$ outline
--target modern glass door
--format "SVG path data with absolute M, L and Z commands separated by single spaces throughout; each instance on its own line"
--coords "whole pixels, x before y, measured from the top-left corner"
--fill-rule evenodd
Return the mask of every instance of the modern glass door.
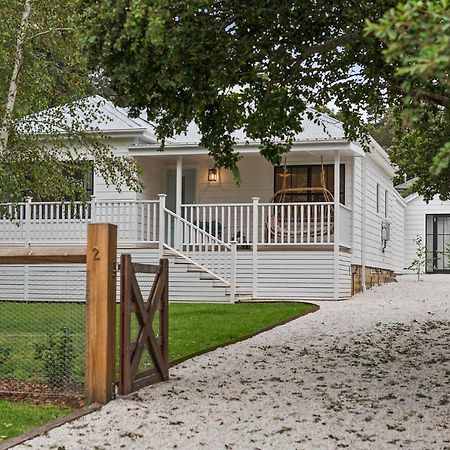
M 428 258 L 427 267 L 427 273 L 450 273 L 450 215 L 437 214 L 439 215 L 427 215 L 426 220 L 426 242 Z

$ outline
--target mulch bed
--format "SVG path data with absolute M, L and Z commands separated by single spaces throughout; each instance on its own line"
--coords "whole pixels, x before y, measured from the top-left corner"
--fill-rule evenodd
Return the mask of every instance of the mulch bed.
M 22 381 L 7 379 L 0 379 L 0 399 L 18 402 L 23 402 L 25 401 L 37 404 L 42 404 L 68 406 L 75 408 L 80 408 L 84 406 L 84 386 L 81 384 L 73 383 L 60 388 L 55 387 L 45 383 L 30 381 Z

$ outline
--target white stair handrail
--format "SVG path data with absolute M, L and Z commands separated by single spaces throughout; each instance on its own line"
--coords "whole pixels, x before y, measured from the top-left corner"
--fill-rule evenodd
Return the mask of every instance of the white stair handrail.
M 160 232 L 160 239 L 164 237 L 163 246 L 174 254 L 183 258 L 190 263 L 216 278 L 230 288 L 230 301 L 234 302 L 236 291 L 236 242 L 228 244 L 209 233 L 200 227 L 164 207 L 160 209 L 165 213 Z M 196 243 L 183 243 L 178 250 L 172 243 L 170 239 L 182 235 L 184 230 L 185 236 L 195 231 L 196 237 Z M 195 248 L 201 249 L 196 253 Z M 173 224 L 173 231 L 171 228 Z M 190 248 L 193 249 L 191 253 Z

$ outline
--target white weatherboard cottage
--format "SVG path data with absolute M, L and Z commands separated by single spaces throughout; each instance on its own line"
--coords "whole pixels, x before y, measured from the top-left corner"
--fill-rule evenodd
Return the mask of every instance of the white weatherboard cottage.
M 144 190 L 140 193 L 125 191 L 118 193 L 96 175 L 89 185 L 94 198 L 90 204 L 72 207 L 64 203 L 22 203 L 15 224 L 5 219 L 0 221 L 0 245 L 17 245 L 80 244 L 84 239 L 88 221 L 110 222 L 118 224 L 120 253 L 129 252 L 138 261 L 155 262 L 163 255 L 170 258 L 170 300 L 227 302 L 246 299 L 346 299 L 352 295 L 352 278 L 358 277 L 360 284 L 372 272 L 401 272 L 404 267 L 404 219 L 406 203 L 392 186 L 394 170 L 385 151 L 373 140 L 370 153 L 366 153 L 359 144 L 346 140 L 340 122 L 322 114 L 319 125 L 305 118 L 303 132 L 299 134 L 283 166 L 275 168 L 259 154 L 257 142 L 250 141 L 243 135 L 237 135 L 237 148 L 243 156 L 239 164 L 242 181 L 238 187 L 230 171 L 215 169 L 207 150 L 198 146 L 199 134 L 193 125 L 187 133 L 168 140 L 165 151 L 161 152 L 150 123 L 142 119 L 130 119 L 125 110 L 105 101 L 101 107 L 107 120 L 94 124 L 103 134 L 109 136 L 115 153 L 134 157 L 143 170 Z M 81 300 L 84 292 L 83 272 L 72 268 L 29 267 L 21 268 L 8 267 L 0 275 L 0 299 L 59 300 Z M 274 192 L 282 190 L 281 194 L 273 198 Z
M 426 268 L 426 273 L 450 273 L 450 259 L 448 256 L 450 241 L 450 201 L 441 201 L 436 195 L 430 202 L 426 203 L 420 195 L 414 193 L 405 198 L 407 205 L 405 216 L 405 264 L 408 266 L 415 257 L 417 246 L 414 241 L 417 236 L 421 237 L 427 250 L 428 258 Z

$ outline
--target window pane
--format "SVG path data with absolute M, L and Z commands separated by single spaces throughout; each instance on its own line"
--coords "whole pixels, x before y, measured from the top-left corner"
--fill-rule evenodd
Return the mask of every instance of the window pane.
M 438 234 L 443 234 L 444 232 L 444 222 L 441 217 L 438 217 L 437 222 L 437 230 Z
M 445 234 L 450 234 L 450 217 L 443 217 L 443 219 L 444 225 L 443 230 Z
M 275 193 L 284 188 L 322 188 L 321 171 L 321 165 L 312 165 L 308 166 L 297 165 L 288 167 L 280 166 L 275 167 L 274 174 L 275 179 L 274 184 Z M 325 201 L 324 195 L 319 192 L 306 192 L 304 193 L 291 193 L 286 196 L 286 201 L 301 202 L 321 202 Z M 334 196 L 334 164 L 328 164 L 324 166 L 325 188 Z M 340 170 L 340 202 L 345 204 L 345 166 L 341 163 Z
M 293 166 L 292 168 L 291 187 L 296 188 L 303 188 L 308 187 L 308 182 L 307 167 L 305 166 Z
M 433 235 L 433 216 L 431 215 L 427 215 L 426 218 L 426 231 L 427 235 Z
M 385 194 L 385 209 L 384 214 L 386 218 L 388 217 L 389 207 L 389 193 L 386 189 Z

